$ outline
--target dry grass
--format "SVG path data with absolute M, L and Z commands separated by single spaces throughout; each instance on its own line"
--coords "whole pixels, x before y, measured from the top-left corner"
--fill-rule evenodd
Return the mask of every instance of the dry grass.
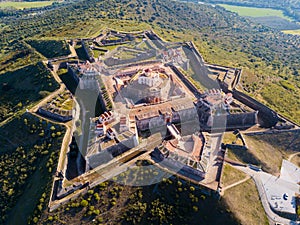
M 224 135 L 223 139 L 223 143 L 228 144 L 232 144 L 243 145 L 242 141 L 233 134 L 233 132 L 225 132 Z
M 230 149 L 228 149 L 227 152 L 227 157 L 232 160 L 241 162 L 245 162 L 239 158 L 241 157 L 238 157 L 238 154 L 234 154 L 236 153 L 234 152 Z
M 298 152 L 300 148 L 300 131 L 296 132 L 284 132 L 276 134 L 266 134 L 257 136 L 253 136 L 253 138 L 262 140 L 279 149 L 287 152 L 287 154 L 292 154 L 290 153 Z
M 262 224 L 269 224 L 265 213 L 262 205 L 260 201 L 258 192 L 254 183 L 252 180 L 249 180 L 237 186 L 227 190 L 226 191 L 223 199 L 226 203 L 233 214 L 234 214 L 241 224 L 253 225 Z
M 225 187 L 235 183 L 245 178 L 246 178 L 246 174 L 238 170 L 227 164 L 225 164 L 224 167 L 222 175 L 221 182 L 222 186 Z
M 261 140 L 259 136 L 255 137 L 245 136 L 245 139 L 249 149 L 248 151 L 253 154 L 254 157 L 258 159 L 259 163 L 262 167 L 262 169 L 273 174 L 276 174 L 280 172 L 280 168 L 281 166 L 282 160 L 287 158 L 288 153 L 267 142 L 263 140 Z
M 249 163 L 261 166 L 263 170 L 275 175 L 279 174 L 281 165 L 283 159 L 288 159 L 289 155 L 299 151 L 300 143 L 300 132 L 286 132 L 278 134 L 267 134 L 254 136 L 250 136 L 244 135 L 245 140 L 249 149 L 248 150 L 244 150 L 228 149 L 228 156 L 230 159 L 239 161 L 245 163 Z M 226 140 L 229 144 L 233 137 L 231 134 L 226 134 L 224 137 L 224 143 Z M 295 155 L 294 160 L 296 164 L 300 161 Z
M 232 141 L 233 143 L 236 139 L 236 135 L 235 135 L 231 132 L 225 132 L 223 138 L 223 143 L 228 144 L 232 144 Z
M 300 153 L 296 154 L 298 155 L 293 156 L 292 160 L 290 161 L 293 163 L 299 167 L 300 167 Z

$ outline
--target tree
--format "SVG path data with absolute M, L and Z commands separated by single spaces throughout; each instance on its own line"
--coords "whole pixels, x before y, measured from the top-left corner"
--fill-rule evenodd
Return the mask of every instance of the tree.
M 82 200 L 80 204 L 83 208 L 84 207 L 88 206 L 88 204 L 89 204 L 87 200 Z
M 198 210 L 198 207 L 197 206 L 193 206 L 194 213 L 195 212 L 199 211 Z
M 93 214 L 98 215 L 100 214 L 100 210 L 98 209 L 94 210 L 93 209 Z
M 38 222 L 38 218 L 36 217 L 34 217 L 33 220 L 34 223 L 37 223 Z
M 98 201 L 100 200 L 99 194 L 97 193 L 95 193 L 94 196 L 95 200 Z

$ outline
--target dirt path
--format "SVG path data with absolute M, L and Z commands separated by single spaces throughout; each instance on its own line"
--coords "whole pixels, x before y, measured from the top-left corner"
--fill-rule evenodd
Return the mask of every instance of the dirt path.
M 66 127 L 66 132 L 62 142 L 59 160 L 58 162 L 57 171 L 64 171 L 66 167 L 67 160 L 66 159 L 66 155 L 68 151 L 68 146 L 71 140 L 72 132 L 73 122 L 71 121 L 67 123 L 62 123 L 54 121 L 39 115 L 36 112 L 40 106 L 41 106 L 45 105 L 48 101 L 52 99 L 59 94 L 63 92 L 66 88 L 62 81 L 58 75 L 55 71 L 51 71 L 52 74 L 55 80 L 60 84 L 60 88 L 57 90 L 53 92 L 42 100 L 28 111 L 36 116 L 49 121 L 52 123 L 62 125 Z
M 69 50 L 70 48 L 71 54 L 67 56 L 70 57 L 77 57 L 77 54 L 75 49 L 74 44 L 73 45 L 69 45 Z
M 34 113 L 38 110 L 39 107 L 45 105 L 45 104 L 56 96 L 64 91 L 66 87 L 65 86 L 62 82 L 62 81 L 56 72 L 52 71 L 51 72 L 51 73 L 56 81 L 58 82 L 60 86 L 59 89 L 58 89 L 50 94 L 39 102 L 34 106 L 28 110 L 29 112 Z
M 249 180 L 251 178 L 248 174 L 247 177 L 241 180 L 227 186 L 222 188 L 221 195 L 224 195 L 224 192 L 228 189 L 232 188 Z

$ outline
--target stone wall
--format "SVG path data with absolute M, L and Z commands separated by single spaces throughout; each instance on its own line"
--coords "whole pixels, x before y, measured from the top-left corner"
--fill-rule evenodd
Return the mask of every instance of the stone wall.
M 37 112 L 39 114 L 51 119 L 61 122 L 66 122 L 72 120 L 72 116 L 64 116 L 50 112 L 40 107 Z

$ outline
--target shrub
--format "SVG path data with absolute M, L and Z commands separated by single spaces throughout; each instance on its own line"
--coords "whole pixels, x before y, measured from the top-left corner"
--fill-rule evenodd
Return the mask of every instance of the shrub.
M 82 200 L 80 204 L 83 208 L 84 207 L 88 206 L 88 201 L 86 200 Z

